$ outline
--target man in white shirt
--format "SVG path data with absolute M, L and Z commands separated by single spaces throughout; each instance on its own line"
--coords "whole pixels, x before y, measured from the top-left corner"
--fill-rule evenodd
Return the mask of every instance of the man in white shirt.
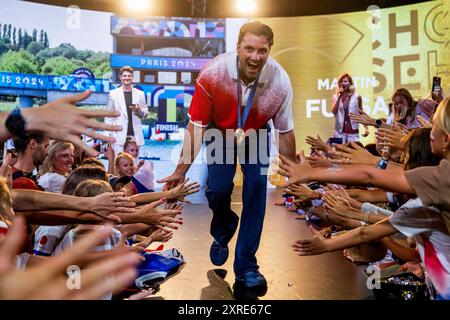
M 110 91 L 108 99 L 107 109 L 112 110 L 119 111 L 121 115 L 116 118 L 105 118 L 105 123 L 113 124 L 122 126 L 122 130 L 111 134 L 116 138 L 116 142 L 113 146 L 116 155 L 123 150 L 123 146 L 128 136 L 140 146 L 144 144 L 141 119 L 147 115 L 148 111 L 148 107 L 146 103 L 144 92 L 133 87 L 133 69 L 128 66 L 123 66 L 119 72 L 120 78 L 122 85 L 118 88 Z

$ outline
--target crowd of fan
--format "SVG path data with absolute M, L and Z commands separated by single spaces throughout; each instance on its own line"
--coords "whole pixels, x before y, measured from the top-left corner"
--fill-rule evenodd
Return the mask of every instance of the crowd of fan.
M 390 275 L 395 276 L 412 274 L 414 279 L 426 286 L 426 298 L 441 300 L 450 298 L 450 98 L 445 98 L 441 90 L 430 99 L 415 101 L 407 89 L 397 89 L 392 97 L 391 112 L 388 119 L 373 119 L 363 112 L 349 114 L 351 121 L 362 125 L 375 127 L 376 143 L 364 145 L 357 141 L 351 141 L 344 144 L 331 144 L 318 137 L 308 136 L 305 141 L 311 146 L 311 152 L 307 157 L 302 150 L 296 163 L 280 155 L 277 172 L 289 179 L 284 191 L 285 200 L 276 204 L 289 206 L 288 210 L 297 213 L 296 218 L 307 220 L 313 234 L 312 238 L 296 240 L 291 246 L 300 256 L 315 255 L 343 249 L 344 256 L 355 263 L 377 265 L 380 270 L 396 270 Z
M 143 258 L 139 253 L 155 241 L 167 242 L 182 222 L 180 216 L 185 197 L 198 191 L 200 185 L 186 181 L 171 190 L 156 192 L 134 180 L 140 170 L 147 170 L 144 162 L 138 160 L 138 145 L 128 140 L 122 153 L 115 155 L 111 147 L 105 151 L 108 168 L 95 158 L 99 153 L 80 139 L 82 135 L 113 143 L 113 138 L 100 134 L 98 130 L 117 131 L 123 128 L 92 120 L 96 118 L 119 116 L 112 111 L 89 111 L 74 107 L 77 102 L 87 97 L 87 93 L 63 98 L 39 107 L 21 111 L 28 129 L 26 136 L 15 137 L 2 125 L 0 129 L 0 142 L 14 137 L 15 152 L 7 152 L 0 169 L 0 299 L 109 299 L 129 285 L 136 276 L 136 267 Z M 450 99 L 436 94 L 428 103 L 427 112 L 420 112 L 423 102 L 415 101 L 405 88 L 394 92 L 391 114 L 388 119 L 374 120 L 363 112 L 348 115 L 353 122 L 376 127 L 376 143 L 365 146 L 354 140 L 344 144 L 330 144 L 318 137 L 308 136 L 306 140 L 312 149 L 307 158 L 302 150 L 296 163 L 280 155 L 278 172 L 289 179 L 284 190 L 291 206 L 290 210 L 299 213 L 298 218 L 310 221 L 313 237 L 295 241 L 291 247 L 300 255 L 314 255 L 343 249 L 346 257 L 356 263 L 390 262 L 426 281 L 432 299 L 450 299 Z M 68 265 L 81 268 L 81 290 L 71 290 L 67 285 Z M 152 294 L 144 291 L 129 297 L 135 299 Z M 0 122 L 4 123 L 9 113 L 0 113 Z
M 181 213 L 187 196 L 199 191 L 197 183 L 185 182 L 170 190 L 155 192 L 133 180 L 140 170 L 145 170 L 144 162 L 137 160 L 138 146 L 134 141 L 127 141 L 123 152 L 116 156 L 110 146 L 104 153 L 108 161 L 108 169 L 96 158 L 99 154 L 94 145 L 90 147 L 82 139 L 82 135 L 113 144 L 113 138 L 100 134 L 97 130 L 118 131 L 122 128 L 93 120 L 98 118 L 119 116 L 110 110 L 90 111 L 77 108 L 74 104 L 86 98 L 89 91 L 75 96 L 66 97 L 37 108 L 23 109 L 22 114 L 26 124 L 27 133 L 14 137 L 4 125 L 9 113 L 0 113 L 0 140 L 13 139 L 15 149 L 6 153 L 0 168 L 0 299 L 111 299 L 130 287 L 137 275 L 137 267 L 143 260 L 141 253 L 154 242 L 167 242 L 182 223 Z M 75 290 L 66 284 L 74 265 L 79 269 L 80 286 Z M 129 299 L 139 299 L 151 295 L 153 290 L 143 290 L 130 296 Z

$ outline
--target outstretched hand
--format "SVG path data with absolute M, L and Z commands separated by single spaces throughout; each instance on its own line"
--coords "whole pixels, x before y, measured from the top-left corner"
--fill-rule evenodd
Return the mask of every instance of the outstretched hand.
M 330 148 L 330 147 L 326 142 L 321 139 L 320 135 L 317 135 L 317 138 L 315 138 L 311 136 L 307 136 L 306 140 L 305 138 L 307 144 L 311 145 L 312 148 L 323 151 L 327 152 Z
M 163 191 L 167 191 L 174 188 L 185 181 L 185 176 L 184 174 L 180 174 L 176 172 L 173 173 L 173 174 L 157 181 L 157 183 L 165 183 L 164 188 L 163 186 Z
M 171 231 L 166 228 L 173 229 L 178 229 L 178 225 L 183 224 L 182 218 L 176 218 L 177 215 L 181 214 L 181 210 L 176 210 L 160 209 L 156 207 L 166 203 L 166 199 L 162 199 L 158 201 L 155 201 L 147 205 L 141 207 L 136 211 L 135 215 L 138 220 L 136 222 L 154 226 L 162 230 Z
M 416 115 L 416 120 L 418 121 L 421 128 L 431 128 L 432 126 L 432 125 L 431 121 L 430 121 L 426 119 L 420 115 Z
M 311 238 L 299 240 L 295 241 L 293 245 L 292 243 L 293 250 L 297 252 L 299 256 L 316 255 L 324 253 L 328 251 L 327 245 L 327 241 L 324 237 L 319 230 L 315 229 L 311 224 L 310 228 L 314 236 Z
M 374 119 L 369 116 L 366 113 L 362 112 L 358 113 L 360 114 L 354 113 L 349 113 L 349 116 L 352 121 L 359 123 L 366 126 L 375 126 L 376 123 Z
M 136 211 L 135 207 L 137 203 L 130 201 L 130 197 L 126 197 L 123 192 L 107 192 L 109 193 L 104 193 L 91 198 L 87 198 L 91 201 L 91 206 L 89 211 L 91 211 L 102 217 L 113 221 L 119 223 L 121 222 L 119 217 L 113 214 L 116 213 L 132 213 Z
M 392 127 L 391 129 L 385 128 L 381 128 L 375 133 L 376 137 L 379 142 L 379 145 L 384 146 L 388 146 L 394 148 L 396 148 L 402 150 L 403 148 L 403 138 L 407 135 L 404 131 L 399 128 Z
M 336 145 L 335 148 L 337 150 L 329 152 L 335 156 L 335 158 L 331 159 L 331 163 L 344 164 L 360 164 L 373 165 L 378 162 L 378 157 L 374 156 L 368 151 L 364 148 L 352 141 L 350 144 L 351 148 L 345 145 Z
M 189 178 L 184 181 L 169 191 L 171 195 L 171 196 L 168 197 L 168 200 L 173 201 L 179 201 L 187 203 L 190 203 L 185 197 L 192 194 L 197 193 L 199 190 L 200 185 L 197 182 L 187 183 L 189 180 Z
M 90 96 L 92 91 L 88 90 L 82 93 L 64 97 L 48 103 L 38 108 L 24 109 L 22 112 L 26 122 L 26 131 L 40 132 L 52 139 L 57 140 L 68 141 L 84 150 L 90 156 L 97 156 L 99 152 L 88 146 L 85 142 L 80 139 L 81 134 L 87 136 L 110 143 L 114 143 L 115 139 L 106 135 L 100 134 L 95 130 L 118 131 L 122 130 L 122 126 L 113 125 L 95 121 L 94 118 L 113 117 L 117 117 L 121 114 L 115 111 L 101 110 L 86 110 L 76 107 L 76 103 L 86 99 Z
M 60 300 L 69 299 L 84 299 L 88 300 L 99 299 L 108 293 L 117 291 L 129 285 L 137 276 L 136 267 L 141 260 L 140 255 L 125 248 L 116 249 L 92 262 L 87 269 L 81 269 L 79 274 L 80 286 L 78 290 L 71 290 L 68 286 L 70 280 L 67 275 L 68 267 L 79 266 L 83 264 L 87 254 L 93 251 L 95 247 L 104 242 L 111 235 L 111 229 L 105 227 L 81 237 L 72 247 L 55 257 L 50 257 L 41 263 L 23 270 L 17 269 L 15 265 L 16 255 L 20 253 L 26 238 L 25 231 L 25 220 L 21 217 L 17 217 L 7 235 L 0 243 L 0 299 L 56 299 Z
M 290 160 L 286 157 L 282 155 L 278 155 L 280 160 L 279 163 L 273 165 L 278 166 L 277 172 L 283 176 L 287 177 L 290 181 L 284 186 L 286 187 L 293 184 L 300 183 L 309 182 L 309 173 L 312 169 L 307 160 L 303 151 L 299 152 L 299 158 L 300 162 L 296 163 Z
M 293 195 L 297 197 L 297 199 L 293 202 L 297 202 L 296 203 L 315 198 L 316 196 L 313 190 L 312 190 L 308 187 L 301 184 L 293 184 L 283 189 L 284 192 Z

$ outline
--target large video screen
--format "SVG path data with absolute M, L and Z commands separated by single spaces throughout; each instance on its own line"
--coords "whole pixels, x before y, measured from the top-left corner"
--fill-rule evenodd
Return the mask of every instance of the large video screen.
M 450 7 L 450 1 L 431 1 L 419 4 L 383 9 L 369 7 L 367 12 L 360 12 L 319 16 L 260 19 L 272 27 L 275 35 L 275 42 L 270 54 L 288 71 L 294 91 L 294 114 L 298 147 L 306 148 L 304 141 L 306 135 L 319 134 L 325 139 L 333 133 L 334 121 L 331 111 L 331 97 L 336 89 L 336 79 L 343 71 L 352 74 L 357 92 L 363 96 L 363 108 L 370 116 L 386 118 L 392 93 L 398 88 L 407 88 L 416 99 L 426 98 L 430 95 L 433 75 L 442 77 L 442 86 L 447 95 L 450 93 L 450 21 L 448 14 Z M 373 141 L 373 134 L 366 138 L 362 138 L 363 142 Z

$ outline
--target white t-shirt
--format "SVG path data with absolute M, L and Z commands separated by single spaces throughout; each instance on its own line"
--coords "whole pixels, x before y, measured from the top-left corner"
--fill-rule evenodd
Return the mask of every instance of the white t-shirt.
M 66 176 L 53 172 L 48 172 L 38 178 L 38 183 L 45 191 L 50 192 L 61 193 L 66 180 Z
M 34 239 L 34 254 L 39 255 L 47 256 L 51 256 L 59 242 L 61 241 L 64 236 L 74 225 L 61 225 L 59 226 L 40 226 L 36 229 Z
M 66 233 L 61 241 L 57 245 L 52 255 L 58 255 L 73 246 L 76 240 L 77 234 L 77 230 L 72 229 Z M 113 228 L 113 231 L 110 237 L 101 245 L 95 248 L 96 251 L 105 251 L 114 249 L 119 243 L 120 239 L 122 235 L 121 232 Z M 111 300 L 112 296 L 112 292 L 109 292 L 99 299 L 102 300 Z M 88 225 L 82 225 L 76 228 L 91 229 L 98 228 L 98 226 Z
M 445 299 L 450 299 L 450 236 L 443 218 L 441 214 L 437 209 L 430 207 L 423 207 L 422 202 L 418 197 L 411 202 L 416 206 L 407 208 L 400 208 L 390 218 L 390 222 L 395 228 L 408 237 L 414 237 L 417 243 L 418 250 L 428 276 L 437 292 Z
M 66 233 L 61 241 L 57 244 L 55 249 L 52 255 L 58 255 L 69 248 L 73 246 L 74 242 L 76 241 L 77 233 L 76 229 L 72 229 Z M 118 244 L 122 235 L 121 232 L 113 228 L 113 231 L 111 235 L 103 244 L 96 247 L 96 251 L 105 251 L 114 249 Z M 81 226 L 83 227 L 93 229 L 99 226 L 85 225 Z

